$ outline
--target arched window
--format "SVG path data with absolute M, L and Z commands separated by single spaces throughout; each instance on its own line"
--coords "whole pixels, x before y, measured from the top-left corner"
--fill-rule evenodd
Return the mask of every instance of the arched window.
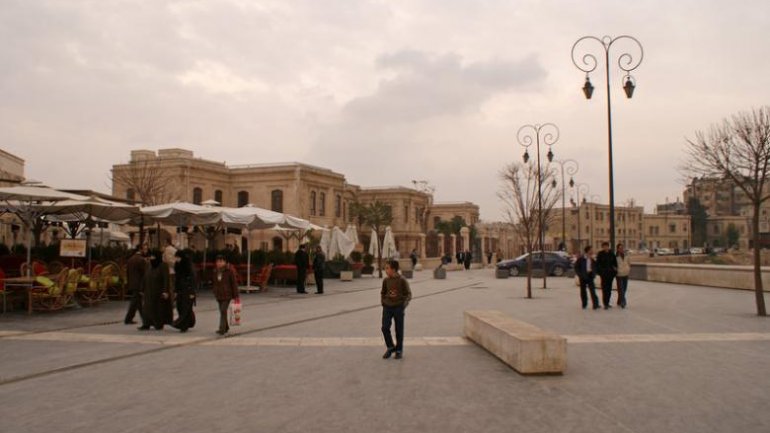
M 280 237 L 275 236 L 272 240 L 273 251 L 283 251 L 283 239 Z
M 218 202 L 220 206 L 223 205 L 223 192 L 220 190 L 215 190 L 214 196 L 214 200 Z
M 271 210 L 277 212 L 283 212 L 283 194 L 282 190 L 273 190 L 271 193 Z
M 197 187 L 193 188 L 192 200 L 193 204 L 200 205 L 202 202 L 202 195 L 203 193 L 201 188 Z
M 249 193 L 246 191 L 239 191 L 237 195 L 237 205 L 238 207 L 242 207 L 246 206 L 249 202 Z
M 322 191 L 319 195 L 319 216 L 325 216 L 325 202 L 326 194 Z
M 315 217 L 316 213 L 316 193 L 315 191 L 311 191 L 310 196 L 310 215 Z
M 135 198 L 136 194 L 134 189 L 130 188 L 126 191 L 126 198 L 129 200 L 135 200 Z

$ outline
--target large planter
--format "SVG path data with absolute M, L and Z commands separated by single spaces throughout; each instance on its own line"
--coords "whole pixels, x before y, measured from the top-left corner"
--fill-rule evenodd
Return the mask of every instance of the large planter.
M 434 273 L 434 279 L 446 279 L 446 269 L 445 269 L 442 267 L 438 268 L 436 268 L 433 273 Z
M 324 276 L 327 278 L 339 278 L 341 272 L 347 269 L 349 265 L 347 262 L 331 261 L 326 261 L 324 265 Z
M 511 275 L 510 274 L 509 270 L 505 269 L 496 269 L 495 272 L 495 277 L 499 279 L 505 279 L 509 277 Z
M 341 271 L 340 273 L 340 277 L 339 277 L 341 281 L 352 281 L 353 279 L 353 271 Z
M 411 279 L 413 278 L 413 271 L 411 270 L 403 270 L 401 273 L 404 278 Z

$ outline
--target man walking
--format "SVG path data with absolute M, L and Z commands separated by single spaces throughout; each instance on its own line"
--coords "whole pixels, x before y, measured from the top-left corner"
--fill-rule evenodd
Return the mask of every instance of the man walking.
M 404 321 L 405 309 L 410 301 L 412 296 L 408 282 L 398 273 L 399 265 L 399 261 L 392 260 L 387 263 L 385 268 L 387 276 L 383 281 L 381 292 L 381 303 L 383 308 L 382 315 L 382 331 L 387 349 L 383 356 L 384 359 L 388 359 L 395 352 L 395 359 L 401 359 L 403 355 Z M 394 344 L 391 332 L 391 323 L 395 320 L 396 339 L 396 343 Z
M 215 260 L 216 271 L 213 279 L 212 290 L 218 303 L 218 307 L 220 314 L 219 329 L 215 332 L 220 335 L 226 334 L 229 330 L 229 326 L 227 317 L 229 304 L 233 300 L 239 299 L 239 290 L 235 276 L 229 268 L 228 264 L 224 256 L 218 255 Z
M 147 243 L 144 243 L 137 247 L 132 255 L 128 260 L 126 266 L 127 285 L 130 296 L 130 303 L 124 321 L 126 325 L 136 323 L 134 319 L 137 311 L 142 315 L 142 283 L 148 264 L 146 257 L 149 250 Z
M 297 293 L 306 294 L 305 284 L 307 275 L 307 270 L 309 266 L 309 258 L 308 254 L 305 250 L 305 245 L 301 244 L 295 254 L 295 263 L 297 270 L 297 280 L 296 285 Z
M 596 262 L 597 272 L 600 276 L 601 280 L 602 296 L 603 305 L 605 310 L 611 308 L 610 300 L 613 282 L 617 273 L 617 259 L 615 255 L 610 249 L 608 242 L 602 242 L 602 251 L 600 251 L 596 258 Z
M 322 250 L 321 246 L 317 246 L 314 256 L 312 266 L 315 279 L 316 287 L 316 294 L 324 294 L 324 289 L 323 278 L 325 259 L 325 255 Z
M 595 310 L 600 308 L 598 299 L 596 293 L 596 289 L 594 284 L 596 264 L 592 256 L 592 247 L 587 245 L 584 249 L 584 254 L 579 258 L 577 260 L 574 267 L 576 274 L 579 277 L 581 302 L 583 310 L 587 308 L 588 298 L 586 290 L 587 288 L 590 292 L 593 308 Z

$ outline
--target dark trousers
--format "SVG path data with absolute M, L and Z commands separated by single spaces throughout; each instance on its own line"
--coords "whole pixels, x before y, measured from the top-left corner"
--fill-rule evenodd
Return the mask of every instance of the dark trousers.
M 220 318 L 219 327 L 218 331 L 225 333 L 229 331 L 228 317 L 228 308 L 231 300 L 225 300 L 223 301 L 218 301 L 218 305 L 220 314 Z
M 172 326 L 184 331 L 195 326 L 195 315 L 193 309 L 195 299 L 190 297 L 195 295 L 194 294 L 188 293 L 177 293 L 176 301 L 177 317 Z
M 139 312 L 141 319 L 142 315 L 142 294 L 138 290 L 131 293 L 131 297 L 129 302 L 129 306 L 124 320 L 125 323 L 129 323 L 133 321 L 137 312 Z
M 618 291 L 618 300 L 617 304 L 622 307 L 626 307 L 626 296 L 628 281 L 628 276 L 616 276 Z
M 296 285 L 298 294 L 306 291 L 305 284 L 307 275 L 307 271 L 305 270 L 300 270 L 298 267 L 297 274 L 297 280 Z
M 612 289 L 612 285 L 615 278 L 614 274 L 606 274 L 601 276 L 601 280 L 602 298 L 603 306 L 606 307 L 610 306 L 610 302 Z
M 405 306 L 393 307 L 383 306 L 382 319 L 382 332 L 384 337 L 385 343 L 388 348 L 395 348 L 395 352 L 401 352 L 403 349 L 404 325 Z M 395 321 L 396 339 L 396 343 L 394 346 L 391 330 L 391 325 L 392 321 Z
M 582 307 L 586 308 L 588 304 L 588 297 L 587 288 L 590 293 L 592 304 L 594 308 L 599 308 L 599 303 L 598 298 L 596 293 L 596 289 L 594 281 L 594 274 L 592 273 L 587 276 L 580 278 L 580 295 Z
M 316 289 L 318 293 L 322 293 L 324 292 L 323 279 L 323 271 L 321 270 L 315 270 L 314 273 L 315 281 L 316 285 Z

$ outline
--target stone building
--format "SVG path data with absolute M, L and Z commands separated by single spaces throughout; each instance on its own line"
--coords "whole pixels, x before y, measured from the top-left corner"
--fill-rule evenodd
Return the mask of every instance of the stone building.
M 212 200 L 223 206 L 240 207 L 248 204 L 304 218 L 320 226 L 337 226 L 343 228 L 355 222 L 351 214 L 351 205 L 357 202 L 363 204 L 379 201 L 391 206 L 393 218 L 392 228 L 397 247 L 403 258 L 416 248 L 422 257 L 426 257 L 428 225 L 430 216 L 450 217 L 460 215 L 470 224 L 478 222 L 479 211 L 477 206 L 469 202 L 431 205 L 433 197 L 426 192 L 404 187 L 362 187 L 348 183 L 344 175 L 328 169 L 296 162 L 290 163 L 233 165 L 196 158 L 192 151 L 181 149 L 162 149 L 156 152 L 149 150 L 133 150 L 129 163 L 113 165 L 113 195 L 140 201 L 142 193 L 117 180 L 136 176 L 137 172 L 149 171 L 162 173 L 164 183 L 170 187 L 157 199 L 159 203 L 178 200 L 201 204 Z M 262 230 L 252 232 L 248 240 L 237 233 L 230 233 L 226 239 L 219 239 L 217 247 L 221 248 L 226 243 L 235 243 L 240 248 L 294 250 L 300 241 L 284 232 Z M 367 245 L 371 234 L 370 227 L 359 227 L 360 249 Z M 203 235 L 192 235 L 192 242 L 200 249 L 203 245 Z
M 649 214 L 645 214 L 643 218 L 643 245 L 652 251 L 661 248 L 671 249 L 675 252 L 684 252 L 692 246 L 692 240 L 691 219 L 689 215 Z
M 566 249 L 570 252 L 580 252 L 584 246 L 591 245 L 596 250 L 600 249 L 602 242 L 610 242 L 609 205 L 583 201 L 579 206 L 567 208 L 556 208 L 552 209 L 546 228 L 546 249 L 555 249 L 563 243 L 562 230 L 566 236 Z M 642 230 L 643 208 L 639 206 L 615 206 L 616 232 L 615 241 L 624 243 L 628 248 L 635 249 L 640 247 L 644 240 Z

